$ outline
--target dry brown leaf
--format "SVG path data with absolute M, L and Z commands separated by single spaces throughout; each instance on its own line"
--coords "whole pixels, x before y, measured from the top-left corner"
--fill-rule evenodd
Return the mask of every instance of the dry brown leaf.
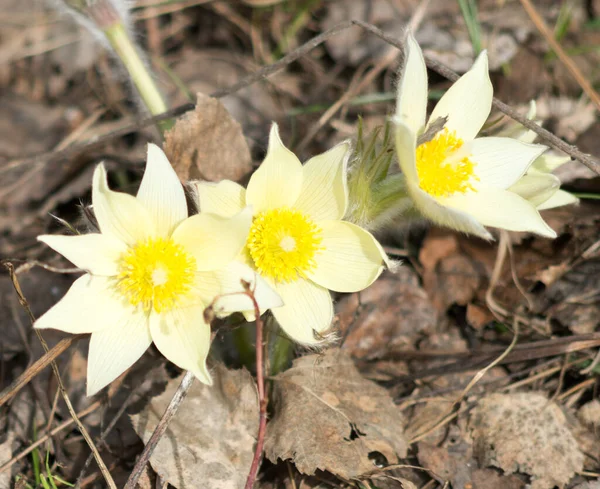
M 213 489 L 238 489 L 243 486 L 250 468 L 258 426 L 258 401 L 254 382 L 247 370 L 228 370 L 219 364 L 213 372 L 214 385 L 208 386 L 195 381 L 152 456 L 150 462 L 155 471 L 165 480 L 177 488 L 192 488 L 209 487 Z M 181 381 L 181 376 L 170 381 L 164 393 L 154 398 L 142 412 L 131 417 L 134 428 L 144 442 L 148 440 Z
M 174 127 L 166 133 L 164 149 L 181 180 L 185 181 L 195 179 L 214 181 L 225 179 L 236 181 L 240 180 L 252 170 L 251 157 L 250 152 L 240 125 L 229 113 L 219 100 L 199 93 L 195 110 L 187 113 L 177 121 Z
M 407 446 L 403 433 L 404 418 L 385 389 L 362 377 L 347 354 L 337 349 L 332 349 L 321 355 L 307 355 L 296 360 L 291 368 L 277 376 L 274 383 L 275 415 L 268 425 L 265 447 L 266 456 L 272 461 L 291 459 L 301 473 L 312 475 L 318 470 L 325 470 L 347 479 L 358 477 L 376 468 L 369 456 L 377 452 L 385 457 L 388 463 L 396 463 L 406 455 Z
M 493 394 L 482 399 L 472 413 L 470 424 L 474 441 L 474 455 L 482 466 L 493 466 L 501 468 L 507 473 L 521 472 L 531 475 L 531 489 L 551 489 L 556 486 L 563 487 L 575 474 L 583 469 L 584 456 L 568 426 L 566 418 L 560 407 L 540 393 L 529 393 L 523 392 L 511 394 Z

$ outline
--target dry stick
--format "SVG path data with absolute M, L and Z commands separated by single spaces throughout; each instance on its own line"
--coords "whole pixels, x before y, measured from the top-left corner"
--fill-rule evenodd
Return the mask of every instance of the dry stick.
M 249 75 L 237 83 L 227 88 L 218 90 L 210 94 L 212 97 L 219 98 L 232 94 L 256 82 L 267 78 L 303 56 L 333 36 L 355 25 L 403 51 L 403 46 L 402 42 L 386 34 L 378 28 L 365 22 L 355 20 L 341 23 L 315 37 L 291 52 L 273 64 L 266 66 Z M 86 143 L 75 145 L 58 152 L 52 151 L 12 161 L 4 165 L 0 173 L 21 165 L 34 163 L 40 160 L 44 160 L 48 163 L 77 155 L 85 150 L 97 147 L 115 138 L 129 134 L 134 131 L 161 121 L 178 116 L 195 109 L 195 105 L 190 103 L 176 107 L 156 116 L 144 119 L 139 122 L 128 127 L 111 132 Z M 531 120 L 523 116 L 494 97 L 493 105 L 503 113 L 540 136 L 552 147 L 576 159 L 596 173 L 600 175 L 600 163 L 554 135 Z M 460 77 L 455 72 L 429 57 L 425 57 L 427 66 L 432 70 L 452 81 L 456 81 Z
M 175 415 L 193 383 L 195 376 L 191 371 L 187 371 L 178 388 L 150 438 L 145 446 L 126 483 L 124 489 L 135 489 L 136 485 L 146 466 L 154 450 L 160 439 L 166 430 L 171 420 Z
M 105 480 L 111 489 L 118 489 L 111 475 L 96 448 L 87 430 L 78 418 L 62 381 L 56 362 L 52 359 L 50 364 L 57 381 L 58 386 L 70 414 L 74 420 L 93 454 Z M 5 262 L 4 265 L 8 272 L 14 288 L 19 298 L 20 303 L 27 313 L 33 326 L 35 318 L 26 299 L 23 294 L 15 272 L 14 266 L 10 263 Z M 46 342 L 38 330 L 34 329 L 35 332 L 46 353 L 50 351 Z
M 529 0 L 519 0 L 537 29 L 542 35 L 546 41 L 551 47 L 563 64 L 564 64 L 580 86 L 594 104 L 599 111 L 600 109 L 600 97 L 589 82 L 583 75 L 577 66 L 565 52 L 555 38 L 553 34 L 549 29 L 535 8 Z
M 265 394 L 265 385 L 263 365 L 263 324 L 260 315 L 260 310 L 254 294 L 249 290 L 249 284 L 245 285 L 246 294 L 251 300 L 254 307 L 256 334 L 256 372 L 259 403 L 259 426 L 256 446 L 250 470 L 245 485 L 245 489 L 252 489 L 258 472 L 259 465 L 263 450 L 266 429 L 267 407 L 268 400 Z

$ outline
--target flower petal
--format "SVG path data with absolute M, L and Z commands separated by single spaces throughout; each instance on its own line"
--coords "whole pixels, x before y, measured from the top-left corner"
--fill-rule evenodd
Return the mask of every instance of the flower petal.
M 198 205 L 201 212 L 215 214 L 224 217 L 231 217 L 240 212 L 245 207 L 246 195 L 246 191 L 241 185 L 229 180 L 224 180 L 218 183 L 203 181 L 198 181 L 193 183 L 196 189 L 197 195 Z
M 112 279 L 85 274 L 77 279 L 63 298 L 36 321 L 34 326 L 39 329 L 51 328 L 74 334 L 90 333 L 119 324 L 125 323 L 134 312 L 134 308 L 120 298 L 114 291 L 114 283 Z
M 409 127 L 402 123 L 395 121 L 395 143 L 396 155 L 401 169 L 408 184 L 412 183 L 418 185 L 419 180 L 416 165 L 416 135 L 411 131 Z
M 537 206 L 537 210 L 545 210 L 572 204 L 579 204 L 579 199 L 570 193 L 562 190 L 558 190 L 548 199 L 541 204 Z
M 553 171 L 562 165 L 572 160 L 569 156 L 558 154 L 554 152 L 547 152 L 535 160 L 528 171 L 532 172 L 532 171 L 544 173 L 548 173 Z
M 471 155 L 469 159 L 475 163 L 474 171 L 479 180 L 472 182 L 475 187 L 493 187 L 501 189 L 505 189 L 516 183 L 526 172 L 532 162 L 542 154 L 547 148 L 541 145 L 523 143 L 517 140 L 506 138 L 488 137 L 484 138 L 477 138 L 470 143 Z
M 283 301 L 266 280 L 261 277 L 256 271 L 244 264 L 236 261 L 229 263 L 225 268 L 212 272 L 198 272 L 197 277 L 197 283 L 194 289 L 200 299 L 207 305 L 213 303 L 215 312 L 221 317 L 239 311 L 248 311 L 254 309 L 254 303 L 246 293 L 242 284 L 242 280 L 250 284 L 250 289 L 253 293 L 260 310 L 262 311 L 283 305 Z
M 532 232 L 550 238 L 555 238 L 556 234 L 544 221 L 534 206 L 526 200 L 516 194 L 506 190 L 490 188 L 479 191 L 454 195 L 445 199 L 445 204 L 455 209 L 471 215 L 484 225 L 514 231 Z
M 121 254 L 127 250 L 127 246 L 122 242 L 118 240 L 111 235 L 106 235 L 95 233 L 90 234 L 69 236 L 57 235 L 46 235 L 38 236 L 38 240 L 43 242 L 65 257 L 76 266 L 94 275 L 101 276 L 113 276 L 118 274 L 118 260 Z
M 172 240 L 181 245 L 195 258 L 198 271 L 205 271 L 218 270 L 233 260 L 239 255 L 245 244 L 252 221 L 252 209 L 248 207 L 232 218 L 226 218 L 211 214 L 203 213 L 192 216 L 181 223 L 172 234 Z
M 204 317 L 205 304 L 198 304 L 188 307 L 174 309 L 164 314 L 150 314 L 150 329 L 153 341 L 161 353 L 169 360 L 184 370 L 190 370 L 203 383 L 211 385 L 212 380 L 206 365 L 206 359 L 210 348 L 211 338 L 210 325 L 205 322 Z
M 87 383 L 87 395 L 91 396 L 110 383 L 124 372 L 140 358 L 150 345 L 152 341 L 149 328 L 148 317 L 141 311 L 129 316 L 126 322 L 113 325 L 100 331 L 94 332 L 91 337 L 88 358 Z
M 431 114 L 429 121 L 433 122 L 440 118 L 449 117 L 444 127 L 451 131 L 455 131 L 458 138 L 468 141 L 473 140 L 487 119 L 491 109 L 493 94 L 493 90 L 488 71 L 488 60 L 486 51 L 482 51 L 470 70 L 462 76 L 452 85 L 442 97 Z
M 105 167 L 101 164 L 96 167 L 93 178 L 92 198 L 94 213 L 99 225 L 102 234 L 108 234 L 124 242 L 129 245 L 133 245 L 139 241 L 156 235 L 156 227 L 148 211 L 141 202 L 134 197 L 124 193 L 111 191 L 108 186 Z
M 422 52 L 418 44 L 410 32 L 408 32 L 405 43 L 405 60 L 400 75 L 397 92 L 396 103 L 396 109 L 394 121 L 403 123 L 410 129 L 412 133 L 417 134 L 422 130 L 425 125 L 427 102 L 427 92 L 428 86 L 427 71 Z
M 416 208 L 422 215 L 436 224 L 450 228 L 459 231 L 475 235 L 487 240 L 491 240 L 492 236 L 478 221 L 467 212 L 463 212 L 450 208 L 439 202 L 415 185 L 408 185 L 408 190 Z
M 555 194 L 560 186 L 560 180 L 552 174 L 535 173 L 533 174 L 527 174 L 522 177 L 514 184 L 508 190 L 522 197 L 538 208 L 542 204 Z
M 277 124 L 273 124 L 270 134 L 267 154 L 263 162 L 250 179 L 246 193 L 246 205 L 252 205 L 256 213 L 269 209 L 287 206 L 292 207 L 300 194 L 302 186 L 302 164 L 294 154 L 284 146 L 280 139 Z
M 341 292 L 354 292 L 364 289 L 374 282 L 383 270 L 383 263 L 385 254 L 373 236 L 362 228 L 348 222 L 340 221 L 326 221 L 318 223 L 322 230 L 322 250 L 315 255 L 316 268 L 307 274 L 308 278 L 317 284 L 330 290 Z
M 333 303 L 328 290 L 304 279 L 299 279 L 288 283 L 276 283 L 275 289 L 284 301 L 284 306 L 272 309 L 274 316 L 286 334 L 295 341 L 303 344 L 312 345 L 320 343 L 320 339 L 315 337 L 313 330 L 321 334 L 329 329 L 333 320 Z
M 313 220 L 318 221 L 329 219 L 341 219 L 345 213 L 348 201 L 347 176 L 347 165 L 350 154 L 350 142 L 342 142 L 326 152 L 310 159 L 303 167 L 303 176 L 302 189 L 298 199 L 294 205 L 294 208 L 308 214 Z
M 176 226 L 189 215 L 184 191 L 180 181 L 171 164 L 162 150 L 154 144 L 148 144 L 146 169 L 136 198 L 146 207 L 155 223 L 159 236 L 168 237 Z

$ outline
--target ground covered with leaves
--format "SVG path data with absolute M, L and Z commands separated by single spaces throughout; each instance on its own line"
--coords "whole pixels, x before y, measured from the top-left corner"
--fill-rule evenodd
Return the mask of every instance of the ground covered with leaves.
M 85 396 L 88 338 L 45 329 L 38 337 L 30 324 L 63 296 L 77 276 L 71 264 L 36 240 L 38 234 L 65 233 L 65 227 L 85 232 L 95 223 L 90 209 L 92 172 L 101 160 L 111 173 L 112 188 L 134 194 L 143 173 L 147 142 L 161 144 L 182 181 L 230 179 L 244 184 L 264 156 L 270 124 L 275 120 L 286 143 L 303 161 L 348 138 L 356 141 L 359 122 L 364 135 L 384 125 L 394 109 L 396 75 L 402 54 L 395 45 L 359 26 L 334 27 L 351 20 L 369 23 L 400 43 L 409 24 L 426 55 L 461 74 L 471 67 L 477 45 L 487 48 L 496 97 L 524 115 L 535 99 L 538 119 L 555 135 L 593 157 L 600 156 L 599 109 L 582 85 L 599 86 L 600 2 L 535 1 L 533 17 L 524 0 L 482 1 L 474 12 L 471 2 L 352 0 L 137 1 L 131 5 L 131 23 L 168 104 L 173 125 L 162 139 L 118 61 L 89 30 L 57 8 L 32 0 L 2 0 L 0 44 L 1 130 L 0 151 L 0 302 L 0 487 L 108 487 L 102 464 L 118 488 L 123 486 L 185 375 L 152 347 L 131 369 L 96 396 Z M 581 203 L 543 212 L 543 217 L 559 236 L 554 241 L 525 233 L 495 234 L 492 243 L 419 222 L 390 224 L 378 237 L 390 256 L 403 262 L 361 293 L 335 295 L 337 340 L 325 351 L 294 350 L 289 363 L 267 354 L 268 419 L 262 463 L 255 486 L 263 489 L 324 487 L 498 489 L 600 488 L 600 354 L 600 176 L 575 159 L 556 170 L 564 189 L 579 196 Z M 139 487 L 243 488 L 253 459 L 260 417 L 252 349 L 239 347 L 241 315 L 213 323 L 215 338 L 209 359 L 214 385 L 193 384 L 139 479 Z M 577 69 L 577 78 L 550 46 L 540 28 L 540 19 Z M 451 84 L 439 74 L 430 73 L 431 99 L 438 98 Z M 495 110 L 488 121 L 506 125 L 507 117 Z M 266 317 L 266 337 L 281 334 Z M 254 341 L 252 329 L 246 327 L 248 345 Z

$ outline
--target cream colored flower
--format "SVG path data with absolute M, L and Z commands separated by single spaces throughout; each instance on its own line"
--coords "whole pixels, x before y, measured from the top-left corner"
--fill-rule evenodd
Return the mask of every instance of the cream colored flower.
M 570 160 L 569 156 L 559 154 L 555 152 L 549 151 L 535 160 L 522 178 L 508 189 L 531 202 L 539 210 L 543 210 L 578 203 L 579 199 L 568 192 L 559 189 L 561 183 L 558 177 L 552 174 L 554 170 Z M 515 124 L 499 134 L 515 138 L 526 143 L 533 143 L 537 137 L 536 133 L 519 124 Z M 534 120 L 536 116 L 536 101 L 532 101 L 526 118 Z
M 319 340 L 312 331 L 321 334 L 331 327 L 333 316 L 333 306 L 329 290 L 341 292 L 354 292 L 366 288 L 380 275 L 387 258 L 381 247 L 370 233 L 355 225 L 342 220 L 347 207 L 346 168 L 350 146 L 346 141 L 302 165 L 296 156 L 284 146 L 279 137 L 277 126 L 272 126 L 266 158 L 250 179 L 247 190 L 234 182 L 226 181 L 216 184 L 198 182 L 199 205 L 202 212 L 217 213 L 225 217 L 234 215 L 247 206 L 253 206 L 254 216 L 243 258 L 265 278 L 283 299 L 284 306 L 271 309 L 283 329 L 292 339 L 305 344 L 316 344 Z
M 92 395 L 112 381 L 134 363 L 153 341 L 166 357 L 181 368 L 192 371 L 201 382 L 210 384 L 212 380 L 205 364 L 211 338 L 210 325 L 205 322 L 203 311 L 220 294 L 242 291 L 242 278 L 256 286 L 256 296 L 262 308 L 281 305 L 280 299 L 252 269 L 233 261 L 245 244 L 252 217 L 248 208 L 227 219 L 213 215 L 205 214 L 189 217 L 183 188 L 164 153 L 156 145 L 149 145 L 146 170 L 136 197 L 109 190 L 104 165 L 97 166 L 93 180 L 92 203 L 101 233 L 73 236 L 42 236 L 38 238 L 88 273 L 76 280 L 63 299 L 36 321 L 35 328 L 52 328 L 75 334 L 90 333 L 87 394 Z M 217 302 L 217 307 L 222 314 L 252 308 L 251 300 L 243 294 L 227 295 Z
M 438 224 L 490 239 L 491 235 L 483 226 L 489 226 L 516 231 L 529 231 L 548 237 L 555 237 L 556 233 L 543 221 L 535 205 L 510 189 L 524 175 L 532 163 L 546 150 L 545 146 L 524 143 L 515 139 L 496 137 L 475 138 L 490 113 L 493 89 L 489 78 L 486 52 L 482 53 L 469 71 L 450 87 L 436 106 L 426 125 L 427 91 L 427 72 L 421 49 L 410 34 L 407 38 L 405 64 L 399 81 L 396 112 L 393 121 L 396 127 L 396 150 L 400 165 L 406 179 L 407 188 L 416 208 L 426 217 Z M 442 130 L 433 135 L 429 133 L 431 126 L 443 120 L 447 118 Z M 419 136 L 426 140 L 418 143 Z

